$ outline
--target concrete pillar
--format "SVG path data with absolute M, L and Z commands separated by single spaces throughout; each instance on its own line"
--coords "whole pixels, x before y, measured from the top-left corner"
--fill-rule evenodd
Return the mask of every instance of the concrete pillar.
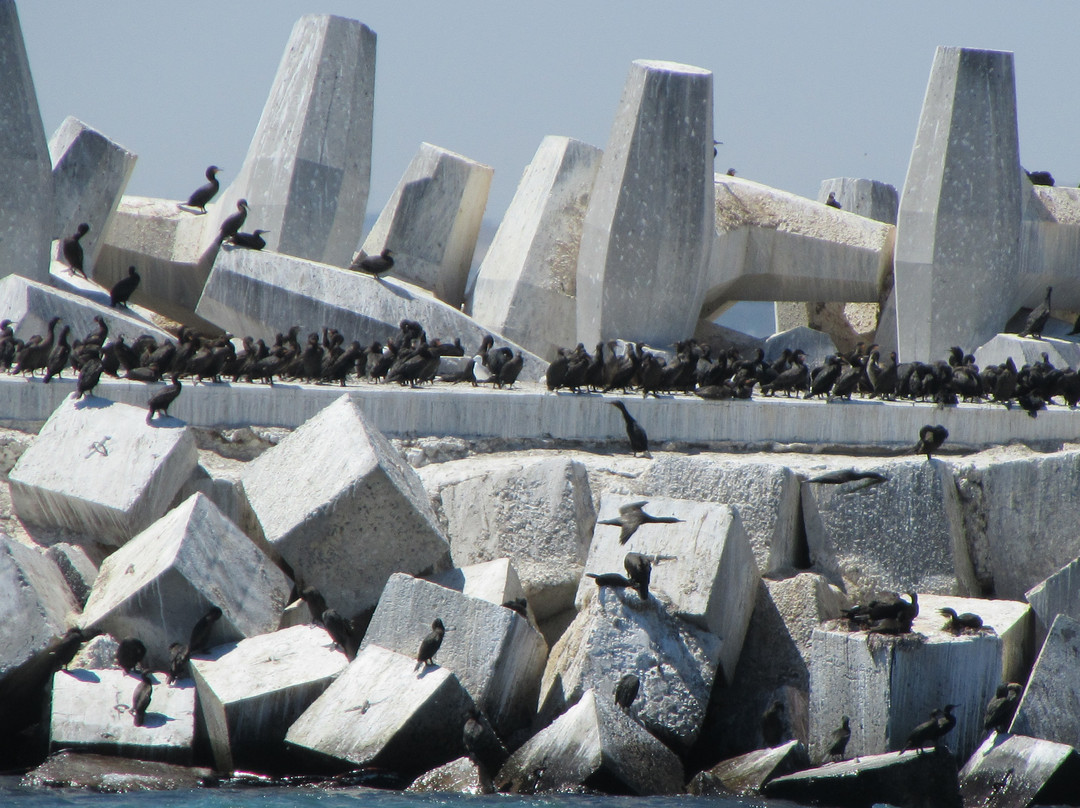
M 484 325 L 516 341 L 549 361 L 554 359 L 558 347 L 576 344 L 576 323 L 575 304 L 577 263 L 585 215 L 602 154 L 601 150 L 583 142 L 564 137 L 549 136 L 544 139 L 521 180 L 514 197 L 485 256 L 468 299 L 471 315 Z
M 16 272 L 37 281 L 48 282 L 50 259 L 49 254 L 54 218 L 51 163 L 15 2 L 11 0 L 0 0 L 0 173 L 5 191 L 0 194 L 0 276 Z
M 899 196 L 895 187 L 886 183 L 869 179 L 845 178 L 833 178 L 822 181 L 816 201 L 825 203 L 830 192 L 834 194 L 842 209 L 877 221 L 896 225 Z
M 379 254 L 384 247 L 392 250 L 395 263 L 393 276 L 431 291 L 440 299 L 456 308 L 463 302 L 466 284 L 494 170 L 490 167 L 428 143 L 423 142 L 364 242 L 362 250 L 369 255 Z
M 979 346 L 1000 330 L 1014 311 L 1013 297 L 1020 258 L 1021 194 L 1013 55 L 1007 52 L 941 47 L 936 52 L 899 209 L 895 262 L 898 349 L 902 361 L 941 359 L 952 345 Z
M 588 345 L 617 337 L 662 346 L 692 336 L 704 301 L 705 283 L 714 228 L 712 73 L 703 69 L 669 62 L 638 60 L 632 63 L 585 217 L 577 270 L 577 338 Z

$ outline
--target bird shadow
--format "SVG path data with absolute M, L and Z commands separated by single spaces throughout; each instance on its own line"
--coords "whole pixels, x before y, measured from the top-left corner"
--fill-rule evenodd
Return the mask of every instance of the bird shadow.
M 97 673 L 87 669 L 69 669 L 62 672 L 80 682 L 89 683 L 100 683 L 101 680 Z
M 416 678 L 421 679 L 428 675 L 431 670 L 435 670 L 441 667 L 437 664 L 429 664 L 425 663 L 419 673 L 418 673 Z
M 92 395 L 88 395 L 74 403 L 74 408 L 78 410 L 89 409 L 103 409 L 112 406 L 115 402 L 108 399 Z
M 164 726 L 168 723 L 175 721 L 176 719 L 161 713 L 153 712 L 146 712 L 142 726 L 145 729 L 152 729 Z
M 155 428 L 175 428 L 187 426 L 186 422 L 172 416 L 165 416 L 154 417 L 147 422 L 148 426 Z

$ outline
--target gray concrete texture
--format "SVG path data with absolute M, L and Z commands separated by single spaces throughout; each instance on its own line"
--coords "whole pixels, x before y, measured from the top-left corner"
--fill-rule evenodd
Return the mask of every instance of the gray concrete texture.
M 1066 709 L 1067 705 L 1075 705 L 1080 697 L 1080 674 L 1076 663 L 1080 650 L 1080 622 L 1064 614 L 1059 614 L 1054 620 L 1046 639 L 1032 669 L 1009 730 L 1013 735 L 1024 735 L 1075 747 L 1080 746 L 1080 717 L 1075 709 Z
M 870 179 L 852 178 L 843 177 L 824 180 L 820 185 L 817 197 L 817 202 L 826 203 L 830 192 L 835 194 L 835 198 L 843 210 L 887 224 L 896 224 L 899 201 L 899 195 L 895 187 L 887 183 Z

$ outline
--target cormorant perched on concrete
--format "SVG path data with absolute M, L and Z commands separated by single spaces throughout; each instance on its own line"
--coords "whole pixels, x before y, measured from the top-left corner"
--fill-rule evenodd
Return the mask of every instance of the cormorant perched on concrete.
M 218 243 L 237 234 L 244 223 L 248 214 L 249 206 L 246 199 L 240 199 L 237 203 L 237 212 L 229 216 L 221 223 L 218 238 Z
M 851 736 L 850 723 L 849 716 L 843 715 L 840 727 L 833 731 L 827 753 L 830 758 L 837 758 L 843 760 L 847 744 Z
M 880 600 L 876 599 L 867 604 L 859 604 L 847 609 L 842 609 L 842 614 L 850 621 L 870 626 L 885 621 L 895 621 L 896 625 L 903 632 L 910 631 L 911 625 L 918 613 L 919 609 L 917 593 L 909 592 L 910 601 L 906 601 L 895 595 Z M 888 626 L 881 626 L 878 631 L 888 628 Z
M 33 336 L 15 355 L 15 366 L 11 374 L 30 372 L 32 377 L 37 370 L 46 368 L 55 340 L 55 328 L 61 317 L 52 317 L 47 326 L 47 336 L 35 343 Z
M 901 752 L 914 749 L 920 754 L 925 747 L 929 745 L 936 746 L 938 741 L 955 726 L 956 719 L 952 714 L 952 710 L 956 705 L 946 705 L 944 711 L 935 708 L 931 713 L 930 719 L 916 726 L 909 735 Z
M 49 668 L 54 672 L 66 667 L 72 660 L 78 652 L 82 644 L 87 638 L 83 631 L 76 626 L 68 629 L 62 637 L 52 643 L 46 652 L 49 656 Z
M 546 384 L 549 391 L 554 391 L 561 387 L 569 368 L 569 358 L 564 348 L 557 348 L 557 358 L 551 362 L 546 370 L 545 377 Z
M 614 700 L 616 704 L 624 710 L 627 710 L 635 700 L 639 692 L 640 682 L 639 678 L 633 673 L 626 673 L 621 677 L 614 690 Z
M 146 647 L 138 638 L 125 638 L 119 642 L 115 655 L 115 659 L 117 663 L 126 673 L 130 673 L 137 668 L 145 656 L 146 652 Z
M 148 400 L 148 413 L 146 419 L 147 424 L 150 424 L 154 415 L 159 412 L 164 417 L 168 415 L 167 409 L 180 394 L 182 386 L 179 380 L 178 375 L 174 373 L 171 378 L 172 385 Z
M 115 283 L 110 291 L 110 305 L 113 307 L 121 307 L 128 308 L 127 302 L 138 286 L 140 281 L 140 277 L 134 266 L 129 266 L 128 275 Z
M 919 439 L 914 449 L 914 453 L 924 453 L 929 461 L 932 453 L 938 450 L 947 438 L 949 434 L 947 429 L 941 424 L 935 426 L 929 425 L 924 425 L 919 432 Z
M 618 519 L 600 520 L 596 524 L 621 526 L 619 543 L 624 545 L 642 524 L 657 523 L 676 523 L 685 521 L 674 517 L 657 517 L 644 512 L 643 508 L 647 505 L 649 501 L 638 501 L 620 506 Z
M 210 635 L 214 625 L 222 616 L 222 610 L 215 605 L 210 608 L 196 623 L 192 629 L 188 644 L 189 654 L 205 653 L 209 647 Z
M 208 181 L 207 183 L 201 186 L 192 193 L 186 203 L 186 207 L 197 208 L 204 214 L 206 213 L 205 207 L 217 193 L 221 185 L 215 175 L 222 170 L 216 166 L 211 165 L 206 170 L 205 175 Z
M 640 452 L 647 457 L 651 457 L 648 450 L 648 440 L 646 432 L 640 425 L 628 412 L 625 406 L 622 402 L 616 401 L 611 405 L 618 408 L 622 413 L 625 423 L 626 431 L 633 453 L 636 458 Z
M 88 223 L 81 223 L 74 234 L 63 239 L 61 245 L 61 254 L 72 273 L 87 277 L 84 270 L 84 252 L 79 240 L 91 229 Z
M 355 644 L 352 639 L 348 623 L 336 610 L 327 608 L 322 614 L 321 622 L 335 643 L 345 654 L 347 658 L 351 661 L 355 658 L 356 652 Z
M 388 274 L 395 264 L 390 248 L 384 248 L 378 256 L 368 256 L 360 257 L 360 255 L 350 264 L 349 269 L 378 278 Z
M 68 336 L 70 332 L 70 325 L 65 325 L 62 329 L 57 342 L 50 353 L 47 361 L 43 378 L 43 383 L 49 383 L 54 376 L 61 376 L 63 371 L 68 365 L 71 354 L 71 348 L 68 342 Z
M 489 782 L 501 769 L 509 757 L 509 753 L 496 734 L 479 711 L 474 706 L 469 709 L 469 716 L 463 726 L 462 738 L 467 754 L 480 770 L 483 777 Z
M 309 586 L 300 591 L 300 597 L 308 606 L 311 622 L 316 623 L 321 623 L 323 614 L 328 608 L 325 600 L 319 591 L 315 587 Z
M 1022 686 L 1017 683 L 1002 684 L 998 686 L 995 698 L 991 700 L 987 707 L 984 717 L 984 729 L 988 731 L 1007 732 L 1017 708 L 1022 690 Z
M 143 726 L 145 721 L 145 715 L 151 701 L 153 681 L 149 672 L 142 670 L 140 673 L 141 681 L 136 687 L 133 693 L 130 711 L 133 716 L 135 726 Z
M 1018 332 L 1018 336 L 1031 336 L 1036 339 L 1042 339 L 1042 332 L 1049 318 L 1051 308 L 1050 304 L 1051 300 L 1052 286 L 1047 286 L 1046 295 L 1044 301 L 1032 310 L 1029 314 L 1023 326 Z
M 824 204 L 828 206 L 832 207 L 836 209 L 842 209 L 842 205 L 837 201 L 835 196 L 835 192 L 830 191 L 827 199 Z
M 763 714 L 761 721 L 761 730 L 764 743 L 767 748 L 777 747 L 782 741 L 785 729 L 784 718 L 784 702 L 778 699 L 773 701 Z
M 523 356 L 521 351 L 518 351 L 515 357 L 505 362 L 500 369 L 497 377 L 495 383 L 500 389 L 505 386 L 512 387 L 519 375 L 523 367 Z
M 642 600 L 647 600 L 651 578 L 652 563 L 649 558 L 639 553 L 630 552 L 624 558 L 624 567 L 630 580 Z
M 431 630 L 421 642 L 417 656 L 417 664 L 414 670 L 424 666 L 434 665 L 433 658 L 441 646 L 445 633 L 445 627 L 441 619 L 437 618 L 431 624 Z
M 526 597 L 519 597 L 502 602 L 501 606 L 517 613 L 523 617 L 528 618 L 528 605 Z
M 943 629 L 954 634 L 959 634 L 966 630 L 973 630 L 977 631 L 983 627 L 983 622 L 981 617 L 972 613 L 963 613 L 958 615 L 954 609 L 947 607 L 939 608 L 939 613 L 948 619 L 943 627 Z
M 633 587 L 635 583 L 619 573 L 585 573 L 585 576 L 594 579 L 598 587 L 611 587 L 618 588 Z
M 167 683 L 171 685 L 180 679 L 190 677 L 190 672 L 189 668 L 190 656 L 188 646 L 181 643 L 173 642 L 169 647 L 169 652 L 170 662 Z
M 262 250 L 266 245 L 266 241 L 262 238 L 262 234 L 270 231 L 261 229 L 257 229 L 252 233 L 238 232 L 228 237 L 227 241 L 233 245 L 243 248 L 255 250 Z

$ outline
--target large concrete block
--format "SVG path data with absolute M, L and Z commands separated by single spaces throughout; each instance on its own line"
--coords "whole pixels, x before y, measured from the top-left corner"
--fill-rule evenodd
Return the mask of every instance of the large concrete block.
M 322 760 L 334 762 L 343 769 L 358 766 L 373 766 L 413 777 L 463 755 L 462 729 L 473 703 L 455 675 L 442 666 L 431 667 L 418 674 L 414 655 L 398 654 L 372 644 L 361 650 L 354 661 L 290 728 L 285 743 L 314 753 Z
M 1023 204 L 1023 215 L 1021 235 L 1021 271 L 1017 281 L 1019 289 L 1017 297 L 1029 301 L 1028 306 L 1042 301 L 1046 286 L 1054 286 L 1053 298 L 1055 304 L 1067 309 L 1080 308 L 1080 290 L 1075 271 L 1077 257 L 1080 253 L 1080 189 L 1063 186 L 1034 186 L 1025 175 L 1020 179 Z M 1048 328 L 1046 334 L 1054 333 Z
M 950 345 L 978 346 L 996 334 L 1016 309 L 1017 275 L 1020 267 L 1021 195 L 1013 53 L 940 46 L 936 51 L 898 212 L 895 263 L 898 352 L 905 361 L 934 361 L 947 354 Z M 1031 306 L 1042 295 L 1032 295 Z
M 524 591 L 512 562 L 508 557 L 457 568 L 426 578 L 431 582 L 459 592 L 470 597 L 477 598 L 499 605 L 524 597 Z
M 364 637 L 362 648 L 374 645 L 414 658 L 435 617 L 442 620 L 447 630 L 434 662 L 455 674 L 472 699 L 485 713 L 500 735 L 507 738 L 528 726 L 534 715 L 539 684 L 547 656 L 547 646 L 539 632 L 516 612 L 485 600 L 468 596 L 454 590 L 403 574 L 393 574 L 387 583 Z
M 895 187 L 887 183 L 876 180 L 844 177 L 824 180 L 819 187 L 817 202 L 825 203 L 831 192 L 843 210 L 883 223 L 896 225 L 899 202 L 899 195 Z
M 50 751 L 74 749 L 85 752 L 187 764 L 194 758 L 196 694 L 193 683 L 182 680 L 168 686 L 165 674 L 150 674 L 153 681 L 150 703 L 141 726 L 135 726 L 131 711 L 133 693 L 142 680 L 119 669 L 58 671 L 53 678 L 49 741 Z
M 670 612 L 721 639 L 719 654 L 713 661 L 719 663 L 723 678 L 729 681 L 734 674 L 752 612 L 759 575 L 752 551 L 738 515 L 730 506 L 654 497 L 647 503 L 647 512 L 654 516 L 672 516 L 683 521 L 671 524 L 642 525 L 624 543 L 620 543 L 621 527 L 599 523 L 617 518 L 621 506 L 634 501 L 633 497 L 606 495 L 601 501 L 597 524 L 585 568 L 588 573 L 623 572 L 625 554 L 633 552 L 660 559 L 653 565 L 649 590 Z M 596 580 L 582 576 L 576 598 L 579 609 L 598 592 Z
M 511 558 L 534 613 L 541 621 L 571 605 L 584 566 L 595 516 L 587 472 L 581 463 L 567 458 L 479 457 L 427 466 L 418 473 L 446 525 L 455 566 L 464 566 L 503 557 Z
M 393 274 L 407 282 L 430 291 L 438 298 L 456 308 L 464 301 L 465 288 L 493 174 L 491 167 L 428 143 L 422 143 L 364 242 L 362 249 L 367 255 L 376 255 L 386 248 L 392 249 L 394 261 Z
M 591 689 L 583 693 L 579 701 L 548 727 L 535 735 L 513 754 L 495 779 L 500 791 L 523 794 L 558 791 L 586 785 L 591 781 L 614 782 L 621 786 L 618 790 L 640 795 L 675 794 L 683 789 L 683 772 L 681 762 L 673 753 L 618 707 L 603 693 Z
M 1080 345 L 1069 338 L 1053 338 L 1063 336 L 1071 327 L 1071 323 L 1067 324 L 1052 319 L 1046 327 L 1043 339 L 1037 339 L 1005 333 L 997 334 L 974 351 L 977 365 L 984 368 L 991 365 L 1002 364 L 1011 357 L 1018 369 L 1024 365 L 1042 362 L 1044 353 L 1048 361 L 1056 367 L 1063 369 L 1067 367 L 1075 368 L 1080 366 Z M 1052 331 L 1052 326 L 1058 326 L 1059 331 L 1056 335 Z
M 476 764 L 467 757 L 462 757 L 424 773 L 412 782 L 404 791 L 412 793 L 430 793 L 439 794 L 454 793 L 470 795 L 491 794 L 493 789 Z
M 529 164 L 480 266 L 471 290 L 467 290 L 468 311 L 478 322 L 518 342 L 549 361 L 555 359 L 557 348 L 577 343 L 575 306 L 577 262 L 585 215 L 602 153 L 597 147 L 566 137 L 546 136 Z
M 891 267 L 895 227 L 738 177 L 715 175 L 715 240 L 710 261 L 703 316 L 719 313 L 727 302 L 738 300 L 876 301 Z
M 118 637 L 139 637 L 147 647 L 147 662 L 159 669 L 167 668 L 169 643 L 186 642 L 195 624 L 214 605 L 224 613 L 211 630 L 210 646 L 276 630 L 291 588 L 291 582 L 239 529 L 226 519 L 206 497 L 198 493 L 164 516 L 104 560 L 80 621 L 81 625 L 107 631 Z
M 888 478 L 883 483 L 853 491 L 844 486 L 802 482 L 802 508 L 810 554 L 814 566 L 854 596 L 879 590 L 928 592 L 936 594 L 973 595 L 979 591 L 968 552 L 960 504 L 950 467 L 941 461 L 922 458 L 888 461 L 863 469 L 882 473 Z
M 771 335 L 764 343 L 765 361 L 771 363 L 780 357 L 785 349 L 794 350 L 802 350 L 806 355 L 805 361 L 808 367 L 813 368 L 822 365 L 827 357 L 837 352 L 837 346 L 830 335 L 822 331 L 806 326 L 797 326 Z
M 1080 557 L 1070 562 L 1026 593 L 1025 598 L 1031 607 L 1036 623 L 1035 629 L 1039 643 L 1045 637 L 1057 616 L 1063 614 L 1075 620 L 1080 620 Z
M 370 175 L 376 50 L 376 33 L 358 21 L 336 16 L 311 14 L 301 17 L 295 24 L 240 172 L 205 218 L 211 220 L 202 245 L 215 238 L 221 221 L 235 211 L 236 201 L 244 197 L 252 207 L 246 227 L 270 230 L 264 237 L 269 250 L 339 266 L 348 266 L 354 254 L 367 207 Z
M 416 474 L 347 395 L 342 396 L 248 465 L 242 477 L 245 494 L 266 539 L 292 568 L 299 584 L 318 588 L 330 606 L 348 617 L 376 604 L 390 574 L 401 571 L 424 575 L 450 568 L 449 547 Z
M 347 657 L 336 648 L 323 626 L 299 625 L 291 628 L 251 637 L 239 642 L 216 647 L 208 657 L 192 659 L 191 667 L 217 770 L 227 772 L 239 767 L 249 771 L 272 771 L 284 754 L 284 739 L 289 728 L 348 665 Z
M 760 749 L 723 761 L 710 769 L 699 773 L 688 783 L 687 792 L 696 796 L 727 796 L 733 794 L 758 794 L 769 780 L 810 767 L 806 749 L 799 741 L 792 740 L 777 747 Z
M 604 587 L 584 607 L 551 650 L 541 686 L 539 720 L 545 724 L 581 698 L 588 689 L 595 689 L 604 699 L 611 698 L 615 687 L 624 674 L 631 673 L 639 678 L 641 691 L 629 711 L 651 732 L 673 748 L 687 750 L 694 742 L 702 724 L 716 672 L 715 659 L 719 656 L 721 640 L 670 614 L 654 597 L 643 603 L 634 590 L 617 590 Z
M 412 285 L 390 278 L 379 280 L 354 272 L 265 251 L 221 249 L 197 307 L 197 314 L 229 332 L 270 340 L 286 324 L 303 324 L 308 331 L 330 326 L 365 345 L 376 339 L 384 343 L 398 333 L 402 318 L 420 321 L 430 339 L 437 337 L 451 342 L 458 336 L 469 350 L 477 350 L 488 331 L 464 314 Z M 540 379 L 549 364 L 529 352 L 523 352 L 525 364 L 520 379 Z M 516 352 L 520 347 L 499 338 Z
M 710 456 L 672 456 L 660 456 L 649 465 L 635 490 L 644 496 L 661 496 L 726 504 L 737 510 L 759 568 L 763 573 L 794 566 L 797 560 L 799 541 L 799 479 L 791 469 L 766 457 L 757 462 L 750 460 L 731 460 Z
M 957 724 L 944 740 L 958 760 L 966 760 L 983 739 L 982 716 L 1002 677 L 1002 639 L 992 632 L 956 635 L 920 623 L 915 633 L 893 636 L 834 628 L 827 624 L 813 633 L 810 663 L 810 751 L 812 761 L 825 758 L 830 735 L 839 724 L 842 715 L 849 715 L 852 734 L 845 754 L 855 757 L 902 750 L 911 731 L 934 711 L 950 703 L 956 705 Z
M 80 223 L 88 223 L 92 229 L 79 241 L 83 249 L 86 274 L 92 277 L 94 265 L 110 223 L 135 166 L 137 156 L 73 116 L 68 116 L 53 134 L 49 142 L 55 197 L 56 214 L 52 237 L 60 240 L 73 234 Z
M 52 238 L 55 214 L 51 165 L 43 126 L 16 7 L 15 0 L 1 0 L 0 5 L 0 173 L 4 178 L 5 188 L 19 190 L 0 194 L 0 276 L 16 271 L 37 281 L 48 282 L 50 242 Z
M 966 806 L 981 806 L 987 808 L 1014 808 L 1018 806 L 1064 804 L 1076 801 L 1076 783 L 1080 781 L 1080 755 L 1069 745 L 1018 735 L 1003 737 L 992 733 L 959 771 L 960 792 Z
M 1080 746 L 1080 717 L 1075 709 L 1062 707 L 1075 704 L 1080 696 L 1080 674 L 1076 662 L 1080 649 L 1080 622 L 1062 613 L 1056 617 L 1033 667 L 1011 725 L 1009 729 L 1010 733 L 1029 736 L 1076 747 Z
M 103 792 L 158 791 L 201 788 L 215 775 L 211 769 L 159 762 L 119 758 L 107 755 L 94 755 L 76 752 L 61 751 L 52 755 L 41 765 L 26 774 L 26 781 L 28 785 L 84 789 Z
M 705 279 L 713 236 L 713 144 L 712 73 L 699 68 L 668 62 L 637 60 L 632 63 L 588 204 L 581 239 L 577 272 L 577 338 L 588 346 L 615 337 L 665 346 L 693 335 L 704 299 Z
M 146 423 L 146 410 L 96 397 L 77 401 L 69 396 L 51 415 L 31 447 L 21 456 L 9 476 L 12 503 L 21 520 L 42 526 L 67 528 L 78 533 L 93 535 L 100 542 L 119 546 L 163 516 L 198 462 L 194 434 L 181 421 L 165 427 Z
M 85 605 L 97 575 L 98 567 L 82 547 L 62 542 L 50 546 L 45 553 L 56 565 L 80 609 Z

